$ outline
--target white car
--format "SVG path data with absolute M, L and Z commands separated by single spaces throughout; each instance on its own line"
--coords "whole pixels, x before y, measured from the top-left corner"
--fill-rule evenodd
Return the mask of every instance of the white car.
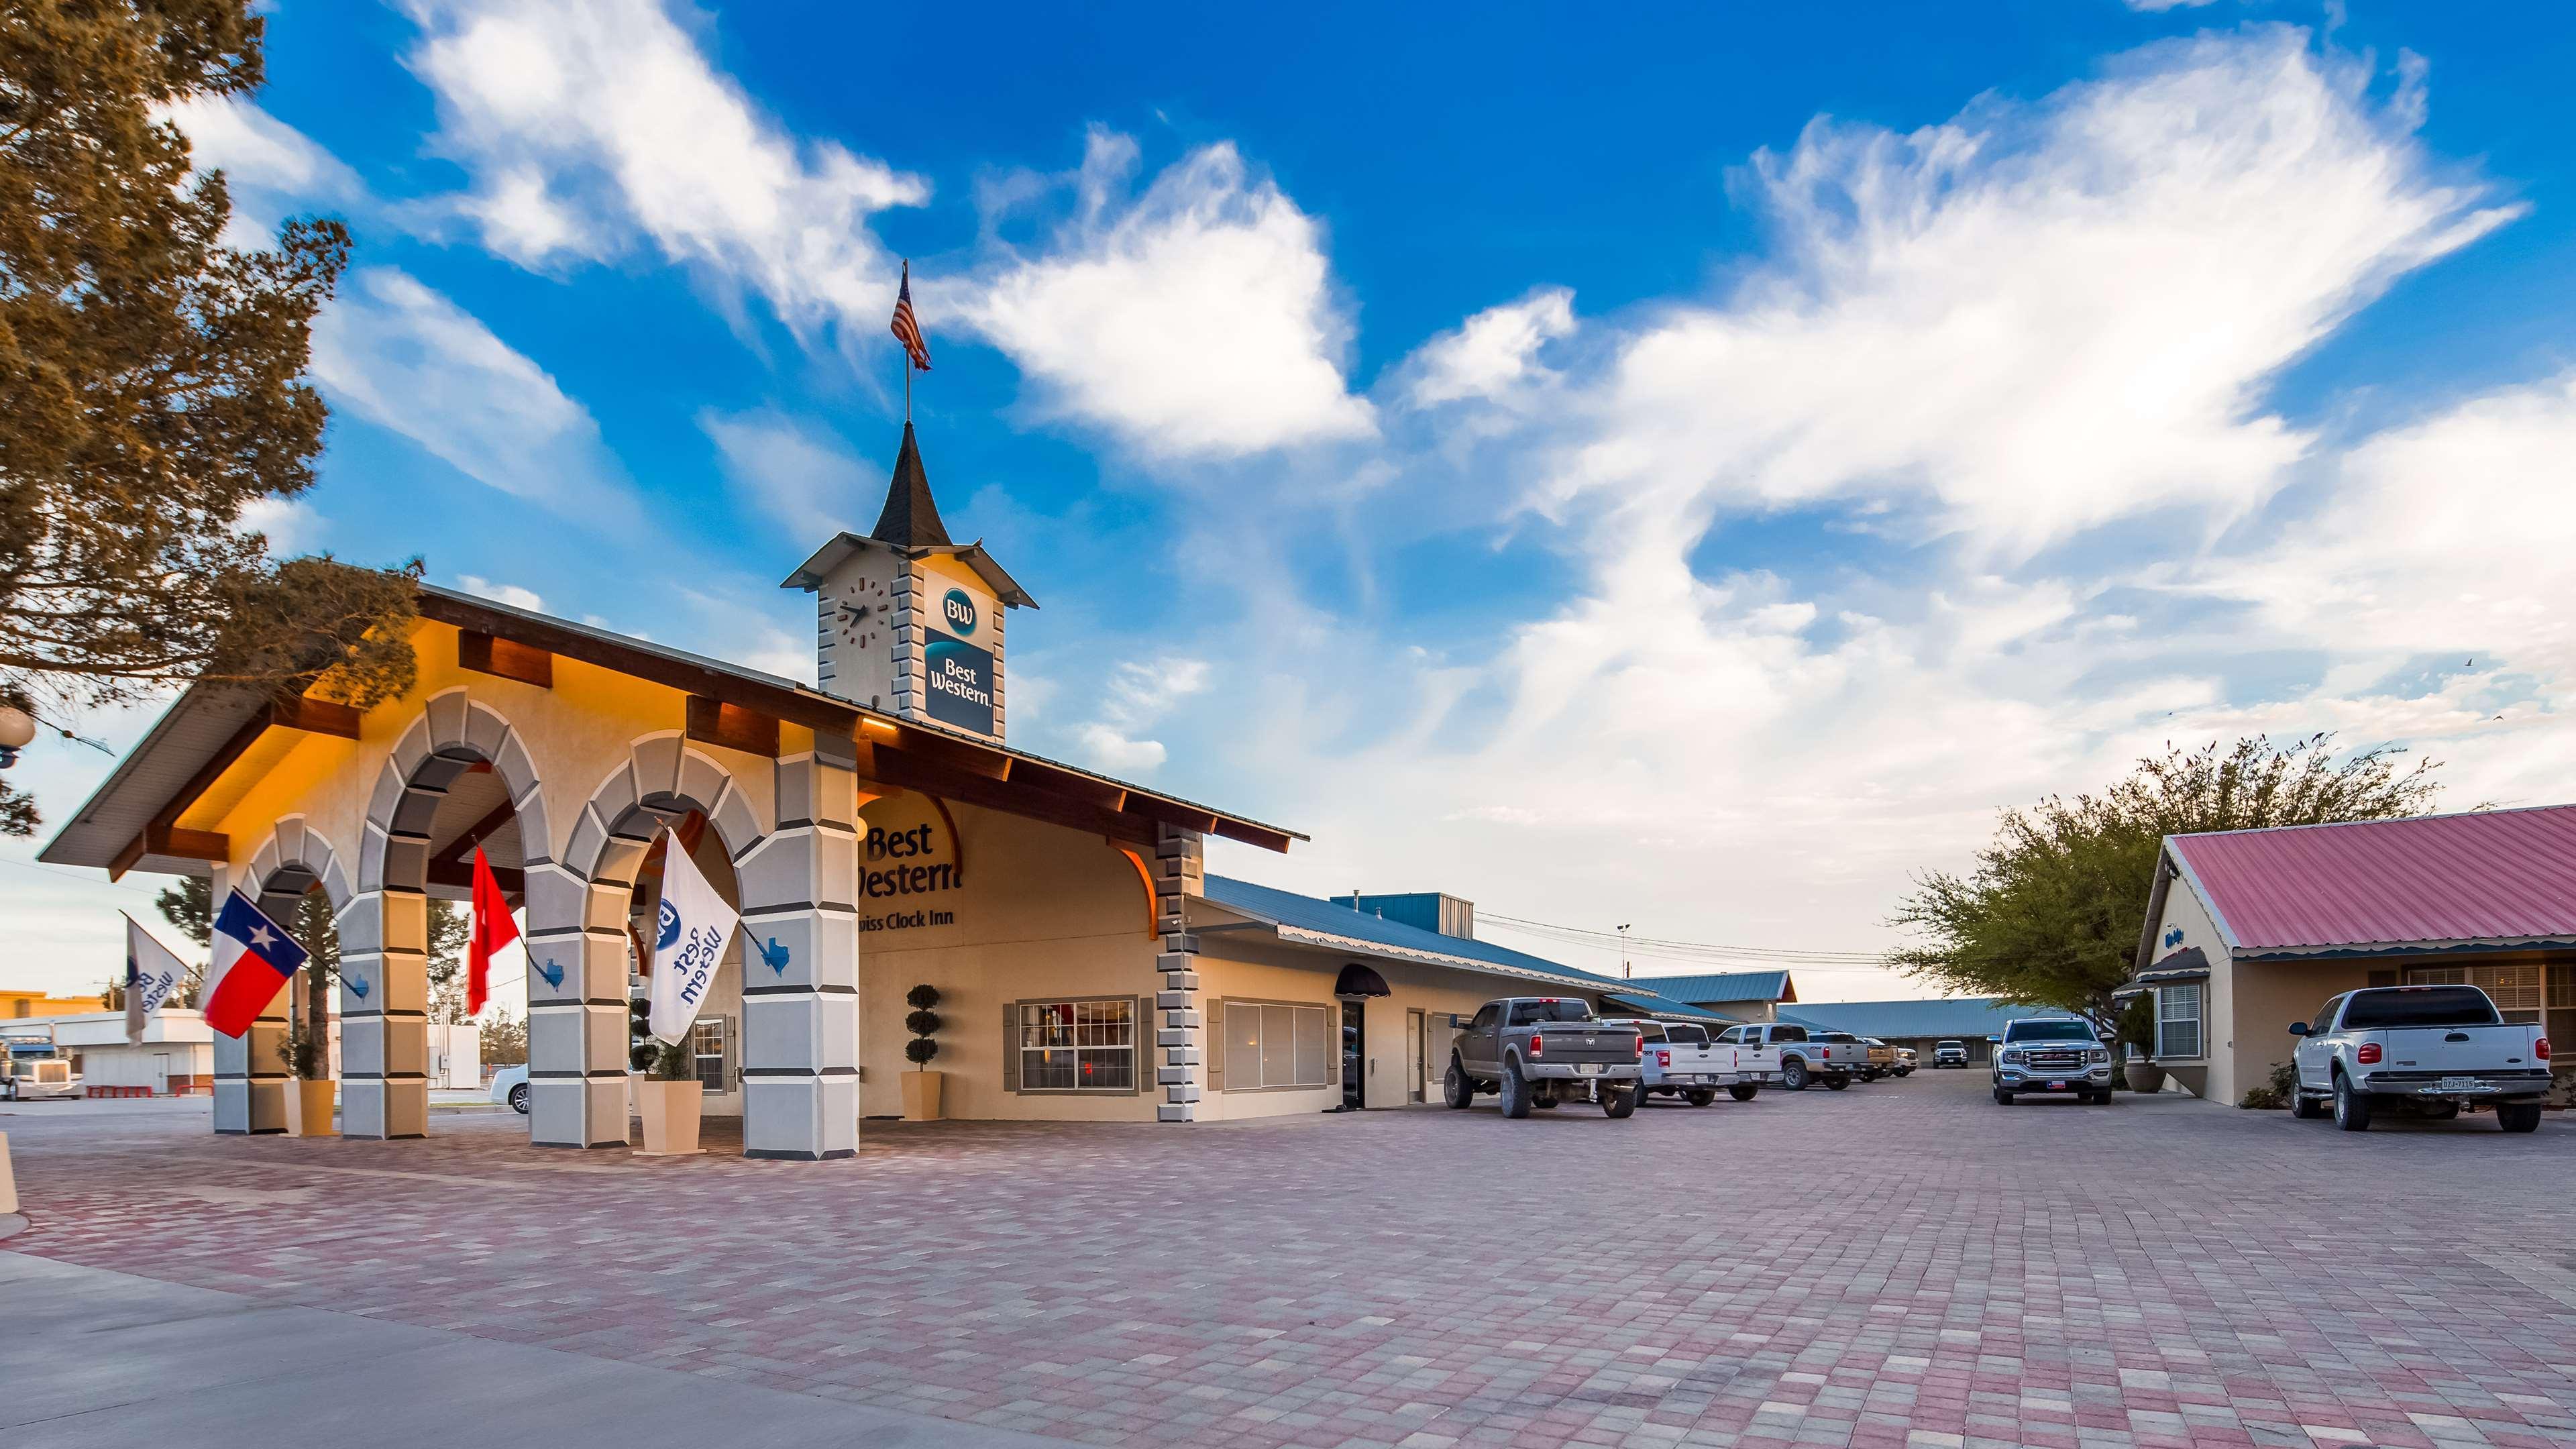
M 522 1064 L 503 1067 L 496 1072 L 491 1085 L 491 1100 L 496 1103 L 506 1104 L 519 1114 L 525 1115 L 530 1111 L 529 1102 L 528 1067 Z

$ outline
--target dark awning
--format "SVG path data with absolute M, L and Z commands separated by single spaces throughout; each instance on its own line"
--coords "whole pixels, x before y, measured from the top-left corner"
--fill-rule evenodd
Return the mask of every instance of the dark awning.
M 1358 963 L 1351 963 L 1344 966 L 1339 974 L 1334 991 L 1335 996 L 1384 997 L 1391 995 L 1390 989 L 1380 974 L 1368 966 Z
M 2201 948 L 2191 947 L 2174 953 L 2159 961 L 2154 968 L 2140 973 L 2112 993 L 2115 999 L 2143 994 L 2160 985 L 2205 981 L 2211 974 L 2209 963 Z

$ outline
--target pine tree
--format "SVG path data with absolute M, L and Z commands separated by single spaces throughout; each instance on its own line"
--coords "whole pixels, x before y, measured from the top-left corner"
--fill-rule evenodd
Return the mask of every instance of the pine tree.
M 247 94 L 262 82 L 264 23 L 249 0 L 12 0 L 0 9 L 0 399 L 0 688 L 48 719 L 202 679 L 282 694 L 303 691 L 329 671 L 331 693 L 363 707 L 400 694 L 414 678 L 407 635 L 418 563 L 390 572 L 350 567 L 325 557 L 272 560 L 264 537 L 238 529 L 245 506 L 309 489 L 322 440 L 325 406 L 306 382 L 310 322 L 347 264 L 348 232 L 328 218 L 287 222 L 274 250 L 238 251 L 221 242 L 232 208 L 221 172 L 194 173 L 187 140 L 161 109 L 185 98 Z M 26 834 L 38 824 L 28 798 L 0 783 L 0 832 Z

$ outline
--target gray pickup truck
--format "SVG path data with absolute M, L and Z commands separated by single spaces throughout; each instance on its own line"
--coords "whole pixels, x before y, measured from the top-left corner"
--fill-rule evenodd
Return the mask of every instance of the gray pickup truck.
M 1568 1100 L 1593 1100 L 1614 1120 L 1631 1116 L 1639 1104 L 1642 1075 L 1643 1037 L 1634 1023 L 1600 1021 L 1583 1000 L 1567 998 L 1507 998 L 1486 1002 L 1458 1032 L 1445 1078 L 1445 1100 L 1452 1109 L 1466 1109 L 1478 1092 L 1498 1092 L 1505 1118 L 1525 1118 L 1533 1107 L 1552 1108 Z

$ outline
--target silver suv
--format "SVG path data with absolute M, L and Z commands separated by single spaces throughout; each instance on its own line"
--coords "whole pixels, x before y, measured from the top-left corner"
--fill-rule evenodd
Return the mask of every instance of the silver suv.
M 2088 1103 L 2109 1103 L 2113 1089 L 2110 1051 L 2089 1023 L 2075 1019 L 2014 1019 L 1994 1041 L 1996 1048 L 1991 1090 L 1997 1104 L 2011 1105 L 2017 1094 L 2069 1095 Z

